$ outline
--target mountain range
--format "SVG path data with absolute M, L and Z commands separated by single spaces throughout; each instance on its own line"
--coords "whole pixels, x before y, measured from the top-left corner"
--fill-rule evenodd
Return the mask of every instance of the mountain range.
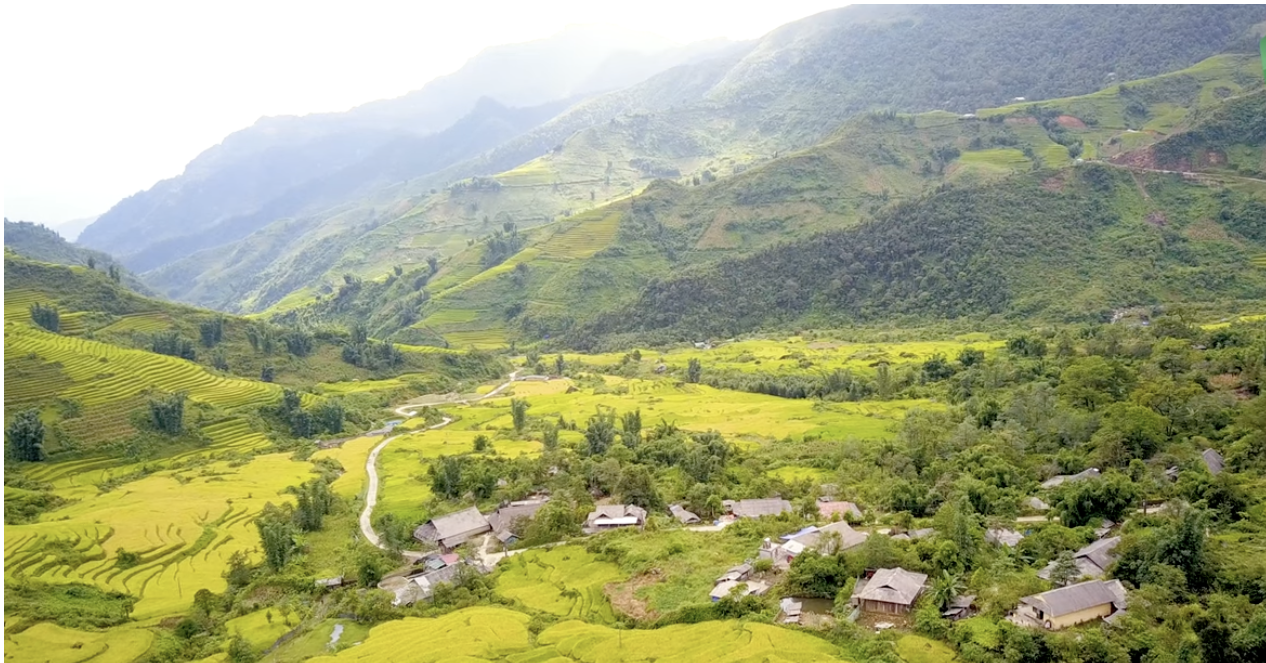
M 645 308 L 674 308 L 679 294 L 662 280 L 738 268 L 779 244 L 821 241 L 819 232 L 855 232 L 903 204 L 939 206 L 946 186 L 988 191 L 999 179 L 1075 167 L 1076 159 L 1140 159 L 1141 149 L 1179 150 L 1170 134 L 1206 144 L 1184 128 L 1228 110 L 1220 102 L 1261 85 L 1253 58 L 1219 53 L 1248 53 L 1266 17 L 1262 7 L 853 6 L 790 23 L 753 42 L 674 45 L 637 36 L 572 30 L 550 40 L 490 49 L 453 74 L 400 99 L 368 104 L 347 113 L 262 120 L 194 159 L 182 175 L 123 201 L 83 232 L 81 244 L 111 251 L 165 297 L 204 306 L 315 324 L 350 313 L 373 315 L 378 333 L 417 342 L 491 344 L 570 333 L 736 330 L 799 318 L 807 308 L 716 328 L 676 320 L 653 323 Z M 1241 176 L 1251 172 L 1256 140 L 1224 153 Z M 1140 298 L 1137 294 L 1094 297 L 1094 312 Z M 637 314 L 639 323 L 618 331 L 608 317 Z M 1148 24 L 1148 31 L 1119 30 L 1130 22 Z M 513 276 L 517 292 L 497 285 Z

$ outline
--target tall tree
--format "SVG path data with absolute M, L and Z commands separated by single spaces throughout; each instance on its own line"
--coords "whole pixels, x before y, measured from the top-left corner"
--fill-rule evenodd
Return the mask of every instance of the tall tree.
M 527 411 L 530 406 L 525 399 L 513 398 L 511 401 L 511 410 L 513 423 L 516 433 L 522 433 L 527 423 Z
M 12 458 L 19 461 L 34 462 L 44 461 L 46 457 L 43 444 L 45 431 L 44 426 L 40 418 L 38 409 L 28 409 L 17 413 L 6 429 L 6 438 L 9 452 Z

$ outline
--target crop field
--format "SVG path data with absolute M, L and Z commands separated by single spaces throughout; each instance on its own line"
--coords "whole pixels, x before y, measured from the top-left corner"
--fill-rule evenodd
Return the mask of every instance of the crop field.
M 477 607 L 464 609 L 436 618 L 407 618 L 388 622 L 373 628 L 363 645 L 344 650 L 333 656 L 316 658 L 311 660 L 326 662 L 364 661 L 368 662 L 435 663 L 439 661 L 476 660 L 500 661 L 511 655 L 526 652 L 531 649 L 530 635 L 527 627 L 530 620 L 526 614 L 503 608 Z
M 811 374 L 825 370 L 844 369 L 863 374 L 872 374 L 878 362 L 886 362 L 893 366 L 920 363 L 939 353 L 952 360 L 965 348 L 981 349 L 988 354 L 1001 351 L 1005 344 L 1002 340 L 991 340 L 987 335 L 969 335 L 953 340 L 892 343 L 855 343 L 820 340 L 811 341 L 797 337 L 780 340 L 753 339 L 720 344 L 707 350 L 690 347 L 676 348 L 665 353 L 644 349 L 640 350 L 644 367 L 648 370 L 661 362 L 671 369 L 685 369 L 690 359 L 699 359 L 705 371 L 712 368 L 753 372 Z M 614 366 L 623 360 L 624 352 L 589 355 L 564 354 L 564 359 L 592 365 Z
M 676 383 L 668 380 L 623 379 L 607 376 L 605 389 L 583 389 L 573 392 L 529 398 L 531 416 L 556 419 L 559 415 L 582 422 L 600 408 L 613 408 L 620 412 L 640 409 L 648 426 L 662 419 L 689 430 L 715 430 L 727 436 L 773 439 L 812 437 L 878 439 L 891 437 L 894 425 L 911 409 L 941 407 L 930 401 L 919 400 L 825 403 L 714 389 L 705 385 Z M 471 412 L 498 407 L 502 411 L 485 426 L 506 429 L 511 426 L 508 405 L 494 402 L 472 405 Z
M 906 663 L 950 663 L 955 657 L 955 652 L 946 644 L 915 635 L 905 635 L 896 642 L 895 647 L 898 654 Z
M 995 148 L 982 150 L 963 152 L 959 159 L 955 161 L 954 175 L 968 174 L 985 175 L 1003 175 L 1027 169 L 1031 163 L 1021 150 L 1012 148 Z
M 279 396 L 280 388 L 266 383 L 215 376 L 198 365 L 183 359 L 115 346 L 86 339 L 70 338 L 23 325 L 7 325 L 5 332 L 5 357 L 34 354 L 46 362 L 58 364 L 60 369 L 76 385 L 61 392 L 62 397 L 79 401 L 86 407 L 111 404 L 154 388 L 169 392 L 186 391 L 191 398 L 219 407 L 228 408 L 271 401 Z
M 571 620 L 547 628 L 537 636 L 535 648 L 531 642 L 527 615 L 503 608 L 468 608 L 434 619 L 407 618 L 386 623 L 372 629 L 364 644 L 312 661 L 328 663 L 355 661 L 434 663 L 440 661 L 464 660 L 521 663 L 569 662 L 606 663 L 665 661 L 708 661 L 718 663 L 775 660 L 815 661 L 824 663 L 843 660 L 838 649 L 826 641 L 801 632 L 772 625 L 731 621 L 718 621 L 689 625 L 676 625 L 654 630 L 623 630 Z
M 130 628 L 113 629 L 107 632 L 90 632 L 64 628 L 51 623 L 40 623 L 19 633 L 5 635 L 4 652 L 4 661 L 15 663 L 78 663 L 90 661 L 94 663 L 129 663 L 141 657 L 150 646 L 153 640 L 152 632 L 144 629 Z
M 287 614 L 279 610 L 263 609 L 230 620 L 224 625 L 229 634 L 239 635 L 245 639 L 257 650 L 262 650 L 268 648 L 279 638 L 300 622 L 300 616 Z
M 384 438 L 378 436 L 372 437 L 359 437 L 345 442 L 339 447 L 317 451 L 312 456 L 312 460 L 331 458 L 338 461 L 344 467 L 344 472 L 331 486 L 333 491 L 343 497 L 354 498 L 363 493 L 367 485 L 366 460 L 372 448 Z
M 563 227 L 539 246 L 541 252 L 547 257 L 555 259 L 583 259 L 591 256 L 607 246 L 615 238 L 621 216 L 619 212 L 607 212 L 602 214 L 593 212 L 565 222 Z
M 81 499 L 46 515 L 41 523 L 5 526 L 5 578 L 33 578 L 52 583 L 79 582 L 130 593 L 139 598 L 133 617 L 141 620 L 175 613 L 188 608 L 197 589 L 206 588 L 218 593 L 224 589 L 223 573 L 230 555 L 239 550 L 254 554 L 259 542 L 251 519 L 270 501 L 278 503 L 292 499 L 280 491 L 307 479 L 311 465 L 291 460 L 288 454 L 260 455 L 239 468 L 226 461 L 199 463 L 186 468 L 155 471 L 108 492 L 97 494 L 78 478 L 73 465 L 67 475 L 51 478 L 58 493 Z M 141 555 L 138 564 L 121 569 L 117 562 L 119 548 Z M 81 462 L 79 473 L 100 472 L 100 460 Z M 65 471 L 67 463 L 49 465 L 50 470 Z
M 609 623 L 614 621 L 614 614 L 603 589 L 606 584 L 625 579 L 620 568 L 611 563 L 597 560 L 595 556 L 579 546 L 561 546 L 546 550 L 532 550 L 507 558 L 503 563 L 503 569 L 497 579 L 497 591 L 505 597 L 519 601 L 529 608 L 565 617 L 595 622 Z
M 285 644 L 277 650 L 263 659 L 269 663 L 298 663 L 319 656 L 332 653 L 330 643 L 336 625 L 342 625 L 342 631 L 334 650 L 344 649 L 355 645 L 363 641 L 370 631 L 369 627 L 348 619 L 327 619 L 306 633 Z
M 128 332 L 151 333 L 165 330 L 172 326 L 172 321 L 167 314 L 160 312 L 153 312 L 149 313 L 141 313 L 124 316 L 98 331 L 102 333 L 124 333 Z

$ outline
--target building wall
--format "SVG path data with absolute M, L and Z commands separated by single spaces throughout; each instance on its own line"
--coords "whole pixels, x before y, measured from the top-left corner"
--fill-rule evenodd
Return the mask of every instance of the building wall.
M 1052 623 L 1052 629 L 1057 630 L 1069 627 L 1096 619 L 1107 617 L 1112 613 L 1113 608 L 1111 603 L 1106 603 L 1088 609 L 1064 615 L 1057 618 L 1049 618 Z
M 867 600 L 860 600 L 860 607 L 863 612 L 869 612 L 893 614 L 909 614 L 911 607 L 898 604 L 879 601 Z

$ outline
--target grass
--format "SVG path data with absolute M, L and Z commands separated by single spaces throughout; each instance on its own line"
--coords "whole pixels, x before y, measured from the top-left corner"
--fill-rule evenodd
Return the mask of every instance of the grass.
M 335 650 L 345 649 L 363 641 L 371 631 L 369 627 L 350 620 L 342 619 L 327 619 L 306 633 L 285 644 L 263 660 L 269 663 L 297 663 L 325 654 L 331 653 L 330 640 L 336 624 L 342 624 L 343 630 Z
M 945 644 L 912 634 L 903 636 L 895 644 L 898 655 L 907 663 L 948 663 L 956 657 L 954 651 Z
M 983 648 L 992 649 L 997 646 L 999 635 L 997 622 L 988 617 L 978 616 L 959 621 L 953 628 L 966 630 L 971 633 L 972 641 Z
M 561 546 L 546 550 L 531 550 L 507 559 L 497 581 L 497 590 L 501 595 L 520 602 L 527 607 L 563 617 L 596 622 L 610 623 L 614 621 L 614 612 L 602 589 L 606 584 L 623 580 L 624 576 L 616 565 L 599 560 L 581 546 Z
M 663 614 L 691 604 L 707 603 L 716 579 L 727 570 L 753 556 L 760 542 L 735 535 L 732 531 L 710 532 L 691 532 L 678 529 L 641 533 L 623 531 L 607 534 L 607 550 L 618 554 L 622 571 L 630 578 L 630 587 L 616 588 L 616 592 L 633 588 L 633 596 L 649 614 Z
M 820 483 L 826 481 L 831 475 L 831 473 L 821 469 L 799 466 L 784 466 L 779 468 L 769 471 L 769 475 L 789 483 L 806 480 Z
M 1026 170 L 1030 162 L 1020 149 L 1006 148 L 989 149 L 963 152 L 956 162 L 955 174 L 962 173 L 969 173 L 983 175 L 1006 174 Z

